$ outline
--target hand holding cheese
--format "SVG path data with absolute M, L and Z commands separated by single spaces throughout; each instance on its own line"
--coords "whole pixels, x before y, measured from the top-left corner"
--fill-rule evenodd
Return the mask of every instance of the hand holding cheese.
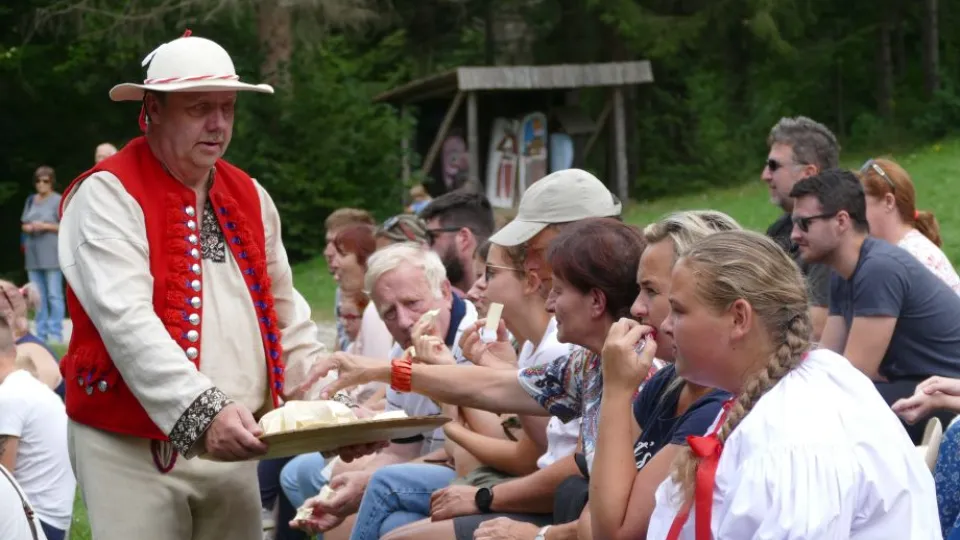
M 436 327 L 436 321 L 440 311 L 438 308 L 424 313 L 411 329 L 411 339 L 415 345 L 421 336 L 431 335 L 435 337 L 440 337 L 439 331 Z
M 283 406 L 266 414 L 261 418 L 259 423 L 265 434 L 268 435 L 308 428 L 343 424 L 357 421 L 357 417 L 351 409 L 337 401 L 290 401 Z
M 489 343 L 497 341 L 499 327 L 503 309 L 503 304 L 494 302 L 489 305 L 485 325 L 481 332 L 480 337 L 485 343 Z

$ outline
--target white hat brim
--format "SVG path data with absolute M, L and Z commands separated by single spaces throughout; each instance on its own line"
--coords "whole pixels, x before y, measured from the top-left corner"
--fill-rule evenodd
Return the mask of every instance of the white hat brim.
M 237 81 L 223 80 L 225 81 L 191 81 L 175 83 L 157 84 L 143 84 L 125 83 L 114 86 L 108 93 L 112 101 L 141 101 L 145 91 L 170 92 L 198 92 L 221 91 L 248 91 L 262 93 L 273 94 L 274 90 L 272 86 L 265 84 L 250 84 Z
M 513 247 L 525 243 L 534 237 L 546 228 L 550 224 L 539 222 L 525 221 L 514 219 L 490 237 L 489 241 L 494 244 L 505 247 Z

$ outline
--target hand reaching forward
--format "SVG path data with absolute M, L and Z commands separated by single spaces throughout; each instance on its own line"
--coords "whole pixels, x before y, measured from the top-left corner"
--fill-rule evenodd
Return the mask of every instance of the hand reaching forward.
M 643 325 L 631 319 L 622 318 L 611 326 L 601 352 L 603 377 L 605 388 L 617 388 L 634 393 L 649 373 L 657 348 L 652 327 Z M 644 349 L 638 355 L 637 348 L 642 344 Z
M 244 406 L 237 403 L 230 403 L 221 409 L 212 422 L 204 435 L 203 442 L 206 454 L 223 461 L 239 461 L 248 460 L 262 455 L 266 453 L 268 446 L 258 438 L 263 432 L 251 413 Z
M 308 499 L 303 505 L 312 510 L 311 516 L 304 520 L 296 520 L 289 522 L 291 526 L 305 531 L 311 534 L 317 534 L 325 532 L 340 524 L 346 517 L 357 512 L 370 476 L 370 472 L 360 471 L 352 471 L 339 474 L 332 478 L 328 486 L 335 492 L 327 501 L 322 500 L 319 495 Z
M 960 380 L 934 376 L 920 383 L 917 387 L 913 396 L 897 400 L 892 406 L 892 410 L 909 424 L 913 424 L 938 409 L 947 409 L 956 412 L 960 412 Z
M 487 343 L 482 340 L 480 334 L 486 323 L 486 319 L 480 319 L 464 331 L 459 343 L 464 357 L 476 365 L 498 369 L 517 369 L 517 354 L 511 342 L 503 320 L 500 321 L 497 331 L 497 341 Z

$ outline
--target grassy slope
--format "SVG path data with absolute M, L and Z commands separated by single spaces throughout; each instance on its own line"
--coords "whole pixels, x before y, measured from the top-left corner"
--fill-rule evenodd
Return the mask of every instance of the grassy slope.
M 954 231 L 960 231 L 960 180 L 954 177 L 955 172 L 960 170 L 960 138 L 918 149 L 913 152 L 889 156 L 902 164 L 911 174 L 917 186 L 919 208 L 926 210 L 932 210 L 939 220 L 945 241 L 944 249 L 952 261 L 960 260 L 960 236 Z M 627 209 L 625 219 L 629 222 L 641 226 L 647 224 L 672 211 L 688 209 L 715 209 L 729 214 L 747 228 L 762 231 L 777 217 L 779 210 L 770 204 L 766 185 L 760 180 L 758 175 L 738 187 L 713 190 L 693 195 L 632 203 Z M 317 320 L 332 321 L 335 284 L 328 271 L 324 259 L 318 258 L 294 266 L 294 278 L 297 288 L 313 308 L 314 316 Z M 71 534 L 71 540 L 90 540 L 85 511 L 78 498 L 74 515 L 74 524 Z M 867 156 L 856 156 L 843 164 L 852 168 L 859 167 Z

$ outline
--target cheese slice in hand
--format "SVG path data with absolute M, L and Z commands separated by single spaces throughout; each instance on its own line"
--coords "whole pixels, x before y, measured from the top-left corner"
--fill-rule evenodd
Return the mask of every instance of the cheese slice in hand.
M 347 405 L 331 400 L 324 401 L 291 401 L 286 403 L 281 407 L 265 414 L 260 420 L 259 425 L 267 435 L 307 428 L 329 426 L 354 422 L 358 419 L 356 415 Z
M 334 495 L 335 491 L 328 486 L 330 485 L 324 485 L 321 489 L 318 495 L 319 500 L 326 502 L 330 500 Z
M 312 508 L 307 506 L 302 506 L 298 509 L 293 521 L 305 521 L 311 518 L 313 514 Z
M 423 323 L 427 326 L 432 325 L 435 321 L 440 311 L 439 309 L 434 309 L 426 312 L 420 317 L 419 322 Z
M 503 305 L 495 302 L 490 304 L 487 314 L 485 326 L 482 330 L 480 336 L 483 341 L 489 343 L 497 340 L 497 331 L 502 315 Z

